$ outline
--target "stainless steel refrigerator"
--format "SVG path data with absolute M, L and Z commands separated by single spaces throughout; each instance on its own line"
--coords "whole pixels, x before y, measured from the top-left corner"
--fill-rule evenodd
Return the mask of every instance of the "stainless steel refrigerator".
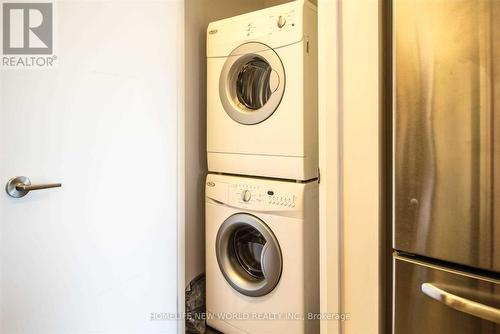
M 393 332 L 397 334 L 426 333 L 475 334 L 500 333 L 500 0 L 393 0 L 393 130 Z

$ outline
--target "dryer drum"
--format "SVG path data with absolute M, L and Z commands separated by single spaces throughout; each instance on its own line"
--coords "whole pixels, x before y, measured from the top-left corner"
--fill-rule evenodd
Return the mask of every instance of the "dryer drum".
M 251 125 L 263 122 L 275 112 L 280 104 L 285 90 L 285 71 L 281 60 L 275 51 L 263 43 L 247 42 L 234 49 L 226 60 L 222 69 L 219 80 L 219 96 L 223 107 L 228 116 L 240 124 Z
M 282 256 L 279 244 L 273 233 L 267 225 L 255 216 L 245 213 L 237 213 L 226 219 L 219 229 L 216 240 L 216 254 L 219 267 L 227 282 L 237 291 L 247 296 L 257 297 L 265 295 L 272 291 L 278 283 L 282 273 Z
M 270 65 L 264 60 L 257 57 L 254 57 L 245 64 L 239 72 L 236 84 L 237 99 L 249 109 L 253 110 L 257 110 L 264 106 L 271 96 L 270 79 L 272 70 Z

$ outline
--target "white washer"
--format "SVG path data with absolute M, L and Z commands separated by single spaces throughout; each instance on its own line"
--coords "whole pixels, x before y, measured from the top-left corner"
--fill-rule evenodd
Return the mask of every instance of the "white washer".
M 319 314 L 318 189 L 317 182 L 300 183 L 256 178 L 209 174 L 206 183 L 206 300 L 208 325 L 227 334 L 300 333 L 319 334 L 319 321 L 309 319 L 309 314 Z
M 299 180 L 308 180 L 316 178 L 318 173 L 317 94 L 317 14 L 315 6 L 304 0 L 300 0 L 239 16 L 210 23 L 207 33 L 207 150 L 209 171 L 246 175 L 251 175 Z

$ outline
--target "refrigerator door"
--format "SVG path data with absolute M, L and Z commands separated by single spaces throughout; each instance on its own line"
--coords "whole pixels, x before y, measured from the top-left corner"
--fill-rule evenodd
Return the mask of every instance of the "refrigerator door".
M 489 278 L 476 276 L 433 265 L 397 256 L 394 259 L 395 272 L 394 289 L 394 301 L 393 334 L 438 334 L 442 333 L 465 334 L 500 334 L 500 281 Z
M 500 110 L 496 111 L 500 103 L 500 42 L 500 1 L 470 0 L 394 0 L 394 52 L 395 69 L 394 134 L 394 249 L 466 265 L 500 272 Z

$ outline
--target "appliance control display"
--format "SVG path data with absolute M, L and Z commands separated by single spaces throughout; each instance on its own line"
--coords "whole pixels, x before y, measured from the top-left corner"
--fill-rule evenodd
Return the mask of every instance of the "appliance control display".
M 249 202 L 251 198 L 251 192 L 248 190 L 243 190 L 242 195 L 242 200 L 245 202 Z
M 252 205 L 263 202 L 263 196 L 260 186 L 256 185 L 246 184 L 232 184 L 231 186 L 233 190 L 234 197 L 230 196 L 238 203 L 243 204 Z
M 288 193 L 280 193 L 270 187 L 247 184 L 232 184 L 230 193 L 233 195 L 229 196 L 238 203 L 242 205 L 249 205 L 253 207 L 269 207 L 272 209 L 273 207 L 288 208 L 295 208 L 297 198 L 295 195 Z
M 250 35 L 254 34 L 257 28 L 255 24 L 251 22 L 247 24 L 246 32 L 246 36 L 250 36 Z
M 277 26 L 280 28 L 283 28 L 285 26 L 286 22 L 286 18 L 284 16 L 280 15 L 277 22 Z
M 276 195 L 268 196 L 268 204 L 275 205 L 292 208 L 295 207 L 296 197 L 295 195 L 281 195 L 280 194 Z
M 288 30 L 295 26 L 294 19 L 295 10 L 291 10 L 291 11 L 278 14 L 269 15 L 268 17 L 260 18 L 256 18 L 242 22 L 244 30 L 243 31 L 245 37 L 251 37 L 255 38 L 259 36 L 271 35 L 272 33 Z

